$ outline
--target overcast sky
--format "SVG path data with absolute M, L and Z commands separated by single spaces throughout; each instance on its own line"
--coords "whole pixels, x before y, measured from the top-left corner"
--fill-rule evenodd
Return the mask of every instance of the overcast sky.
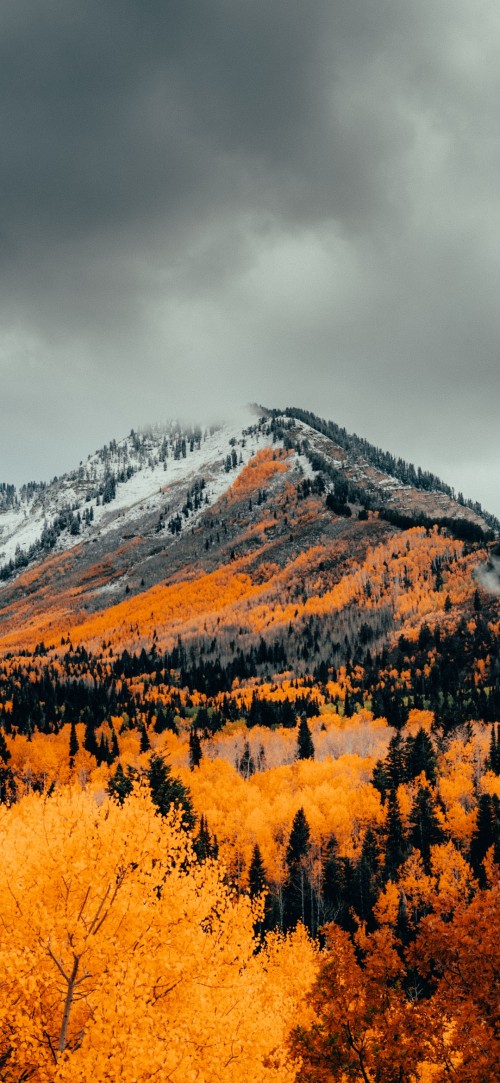
M 500 516 L 500 6 L 493 0 L 150 0 L 3 0 L 0 9 L 0 480 L 22 481 L 62 473 L 100 445 L 150 421 L 182 416 L 202 421 L 229 416 L 246 401 L 306 407 L 435 472 Z

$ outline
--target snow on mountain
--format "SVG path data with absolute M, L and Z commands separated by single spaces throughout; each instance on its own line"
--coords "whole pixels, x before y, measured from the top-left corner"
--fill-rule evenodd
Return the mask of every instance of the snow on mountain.
M 167 505 L 175 514 L 192 487 L 203 480 L 203 506 L 211 505 L 227 490 L 251 457 L 267 439 L 262 426 L 252 424 L 245 430 L 239 425 L 227 425 L 203 432 L 199 429 L 184 431 L 178 427 L 158 428 L 131 434 L 120 442 L 112 442 L 91 456 L 75 470 L 45 486 L 27 486 L 10 496 L 8 506 L 0 507 L 0 570 L 11 562 L 21 569 L 39 552 L 48 550 L 63 551 L 97 535 L 101 537 L 119 525 L 122 531 L 135 524 L 144 512 L 158 512 Z M 194 520 L 199 508 L 192 511 L 190 522 Z
M 121 441 L 112 441 L 72 471 L 46 485 L 27 485 L 16 491 L 12 486 L 0 485 L 0 585 L 40 557 L 96 542 L 94 557 L 108 549 L 111 553 L 123 541 L 138 537 L 147 538 L 154 554 L 157 534 L 164 550 L 189 523 L 190 528 L 226 492 L 251 457 L 261 448 L 270 444 L 292 450 L 299 475 L 311 481 L 321 472 L 324 490 L 335 493 L 334 506 L 375 509 L 430 521 L 461 518 L 485 528 L 486 524 L 481 508 L 459 505 L 450 489 L 433 476 L 426 479 L 406 464 L 310 414 L 300 418 L 294 411 L 264 411 L 259 419 L 252 412 L 247 424 L 234 423 L 207 430 L 183 428 L 176 423 L 131 433 Z

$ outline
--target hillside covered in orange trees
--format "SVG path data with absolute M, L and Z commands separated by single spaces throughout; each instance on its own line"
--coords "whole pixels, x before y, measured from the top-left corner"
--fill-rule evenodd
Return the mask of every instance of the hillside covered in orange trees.
M 266 411 L 247 429 L 134 433 L 44 489 L 4 494 L 0 510 L 0 924 L 0 1079 L 6 1081 L 228 1081 L 408 1083 L 485 1083 L 496 1078 L 499 1050 L 500 701 L 498 523 L 477 505 L 467 504 L 440 480 L 303 411 Z

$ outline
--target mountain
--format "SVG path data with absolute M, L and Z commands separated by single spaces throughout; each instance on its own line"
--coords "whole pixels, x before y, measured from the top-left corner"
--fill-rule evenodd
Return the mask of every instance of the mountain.
M 365 693 L 392 685 L 379 676 L 384 653 L 420 635 L 423 624 L 441 629 L 444 639 L 481 604 L 487 614 L 496 612 L 494 539 L 500 524 L 477 504 L 464 504 L 445 483 L 335 426 L 299 409 L 273 410 L 261 408 L 247 425 L 185 431 L 174 425 L 134 433 L 101 449 L 70 473 L 45 485 L 3 486 L 0 519 L 0 651 L 13 657 L 61 659 L 75 650 L 85 652 L 82 664 L 72 663 L 75 676 L 87 678 L 105 650 L 119 674 L 119 657 L 141 655 L 143 672 L 154 669 L 159 651 L 167 669 L 178 670 L 191 692 L 214 695 L 231 691 L 234 680 L 260 681 L 285 673 L 296 678 L 344 673 L 342 688 L 363 699 L 355 666 L 363 666 Z M 459 717 L 468 711 L 471 698 L 457 678 L 454 695 L 465 694 Z
M 47 484 L 28 484 L 17 491 L 7 484 L 0 487 L 0 581 L 5 584 L 0 595 L 0 635 L 13 645 L 26 639 L 25 627 L 47 629 L 54 624 L 49 615 L 56 609 L 58 625 L 65 613 L 66 631 L 89 613 L 108 609 L 126 596 L 144 594 L 149 588 L 185 574 L 188 579 L 234 561 L 251 570 L 264 560 L 282 571 L 304 554 L 319 545 L 339 549 L 353 545 L 361 558 L 366 544 L 390 533 L 386 524 L 401 527 L 439 523 L 456 537 L 475 542 L 491 538 L 499 523 L 478 506 L 456 501 L 453 491 L 438 479 L 305 412 L 262 410 L 260 418 L 245 428 L 226 426 L 218 429 L 182 431 L 177 425 L 131 433 L 124 441 L 112 441 L 70 473 Z M 15 636 L 7 638 L 14 622 Z
M 500 551 L 497 521 L 435 477 L 300 409 L 258 409 L 245 426 L 186 431 L 176 426 L 136 433 L 110 444 L 50 485 L 0 488 L 0 826 L 2 841 L 0 872 L 1 967 L 0 1066 L 6 1079 L 123 1079 L 192 1078 L 292 1083 L 326 1072 L 328 1078 L 448 1080 L 450 1063 L 462 1083 L 496 1078 L 500 820 Z

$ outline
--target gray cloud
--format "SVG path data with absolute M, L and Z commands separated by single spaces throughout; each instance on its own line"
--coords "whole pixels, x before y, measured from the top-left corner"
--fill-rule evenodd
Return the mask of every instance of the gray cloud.
M 492 0 L 425 0 L 416 6 L 407 0 L 265 0 L 147 0 L 87 0 L 9 0 L 0 12 L 0 129 L 2 141 L 0 247 L 1 476 L 18 479 L 63 471 L 99 443 L 158 416 L 228 413 L 244 400 L 302 404 L 435 471 L 500 515 L 498 429 L 500 318 L 498 313 L 500 209 L 499 172 L 500 13 Z

